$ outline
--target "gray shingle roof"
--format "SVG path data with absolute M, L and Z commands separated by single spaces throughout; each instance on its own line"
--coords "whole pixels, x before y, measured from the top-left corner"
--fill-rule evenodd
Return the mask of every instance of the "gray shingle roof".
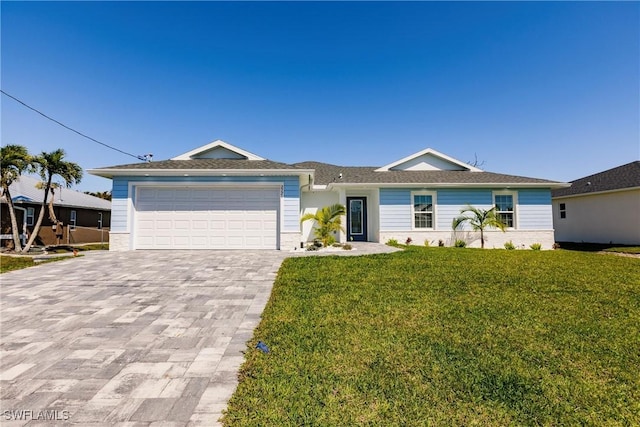
M 241 169 L 263 169 L 267 170 L 284 169 L 296 169 L 296 167 L 289 164 L 267 160 L 224 159 L 192 159 L 188 160 L 167 160 L 119 165 L 95 169 L 97 171 L 108 169 L 125 169 L 148 170 L 154 170 L 161 169 L 165 170 L 196 169 L 228 170 Z
M 558 184 L 558 182 L 540 179 L 486 172 L 452 171 L 396 171 L 374 172 L 379 167 L 346 167 L 310 161 L 293 164 L 296 166 L 315 170 L 315 184 L 322 185 L 333 183 L 348 183 L 411 184 L 544 184 Z M 338 178 L 342 173 L 342 179 Z
M 112 202 L 74 190 L 66 188 L 55 189 L 54 200 L 54 206 L 65 206 L 104 210 L 110 210 Z M 44 197 L 44 190 L 35 188 L 40 179 L 27 175 L 22 175 L 19 179 L 14 181 L 9 188 L 12 199 L 20 198 L 40 204 Z
M 623 189 L 627 188 L 640 187 L 640 161 L 635 161 L 630 163 L 601 172 L 571 181 L 572 187 L 553 190 L 552 197 L 558 197 L 607 191 Z

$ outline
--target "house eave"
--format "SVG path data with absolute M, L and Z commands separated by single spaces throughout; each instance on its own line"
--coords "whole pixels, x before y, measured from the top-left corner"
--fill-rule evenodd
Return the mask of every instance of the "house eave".
M 432 183 L 407 182 L 403 183 L 331 183 L 327 185 L 327 189 L 336 188 L 343 188 L 356 187 L 361 188 L 366 187 L 368 188 L 383 187 L 387 188 L 392 187 L 402 188 L 411 187 L 448 188 L 498 188 L 547 188 L 552 189 L 569 187 L 571 184 L 558 182 L 544 183 Z
M 111 179 L 111 178 L 118 176 L 180 176 L 260 176 L 303 175 L 313 174 L 316 171 L 312 169 L 90 169 L 86 171 L 93 175 Z
M 552 199 L 555 200 L 571 198 L 578 197 L 582 197 L 598 195 L 616 193 L 636 190 L 640 190 L 640 185 L 635 187 L 631 187 L 615 189 L 602 191 L 583 193 L 579 193 L 561 196 L 552 196 Z

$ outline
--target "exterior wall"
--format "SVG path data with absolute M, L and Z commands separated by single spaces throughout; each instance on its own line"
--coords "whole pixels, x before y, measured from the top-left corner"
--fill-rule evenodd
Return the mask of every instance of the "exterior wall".
M 640 245 L 640 189 L 588 195 L 573 196 L 553 199 L 553 221 L 555 228 L 555 237 L 557 241 L 600 243 L 613 243 L 633 245 Z M 564 202 L 566 209 L 566 218 L 560 218 L 559 204 Z
M 320 208 L 338 203 L 339 203 L 338 193 L 331 191 L 308 191 L 303 193 L 302 191 L 300 201 L 301 213 L 300 217 L 308 213 L 315 214 Z M 313 231 L 314 223 L 313 221 L 306 221 L 301 224 L 302 231 L 301 236 L 302 241 L 306 242 L 313 241 L 314 237 Z
M 111 250 L 123 250 L 126 241 L 126 250 L 130 250 L 132 246 L 131 234 L 133 230 L 136 186 L 145 184 L 161 185 L 165 184 L 169 185 L 208 184 L 221 184 L 238 185 L 256 183 L 270 183 L 282 185 L 280 223 L 280 246 L 288 245 L 295 239 L 299 246 L 300 232 L 299 218 L 300 206 L 299 176 L 214 176 L 162 177 L 154 176 L 146 177 L 136 176 L 134 177 L 114 177 L 112 191 L 112 208 L 111 219 L 112 241 Z
M 440 239 L 447 246 L 452 246 L 457 239 L 465 240 L 470 247 L 480 247 L 480 232 L 474 232 L 467 228 L 454 232 L 452 228 L 453 219 L 460 215 L 460 211 L 468 205 L 483 209 L 490 209 L 493 205 L 493 189 L 433 189 L 419 187 L 417 188 L 380 188 L 380 231 L 379 242 L 385 242 L 390 239 L 394 239 L 403 244 L 410 237 L 413 243 L 421 245 L 428 241 L 432 245 L 437 245 Z M 515 228 L 504 231 L 490 230 L 485 232 L 485 247 L 503 248 L 506 242 L 511 241 L 515 246 L 528 248 L 532 243 L 540 243 L 546 249 L 551 249 L 554 243 L 550 189 L 513 189 L 515 208 Z M 434 211 L 434 230 L 413 229 L 411 192 L 425 190 L 435 192 Z
M 480 232 L 466 231 L 458 231 L 454 233 L 453 231 L 412 231 L 408 232 L 381 232 L 379 242 L 384 243 L 391 239 L 396 240 L 403 245 L 409 236 L 412 240 L 411 244 L 418 245 L 424 245 L 425 241 L 429 241 L 429 246 L 438 246 L 439 240 L 443 240 L 444 246 L 454 246 L 455 241 L 459 239 L 463 240 L 467 243 L 467 247 L 481 247 L 480 236 Z M 529 249 L 530 245 L 534 243 L 540 243 L 545 250 L 552 249 L 555 242 L 553 230 L 543 231 L 527 231 L 514 230 L 505 232 L 497 231 L 485 231 L 485 248 L 492 248 L 499 249 L 504 248 L 504 243 L 511 241 L 518 249 Z

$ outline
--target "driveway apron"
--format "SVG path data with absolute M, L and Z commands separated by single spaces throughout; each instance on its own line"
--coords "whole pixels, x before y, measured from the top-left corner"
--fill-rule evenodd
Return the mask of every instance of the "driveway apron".
M 287 254 L 276 251 L 237 252 L 229 251 L 135 251 L 131 252 L 92 252 L 82 257 L 3 274 L 0 305 L 0 378 L 2 409 L 0 424 L 4 426 L 43 425 L 215 426 L 237 384 L 237 372 L 243 360 L 243 353 L 269 297 L 278 268 Z

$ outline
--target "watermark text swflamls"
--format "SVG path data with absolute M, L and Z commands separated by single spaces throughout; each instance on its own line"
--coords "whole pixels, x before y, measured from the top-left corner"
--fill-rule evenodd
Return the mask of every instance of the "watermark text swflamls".
M 2 413 L 1 418 L 6 421 L 29 421 L 33 420 L 40 421 L 65 421 L 70 419 L 70 413 L 66 410 L 3 410 Z

